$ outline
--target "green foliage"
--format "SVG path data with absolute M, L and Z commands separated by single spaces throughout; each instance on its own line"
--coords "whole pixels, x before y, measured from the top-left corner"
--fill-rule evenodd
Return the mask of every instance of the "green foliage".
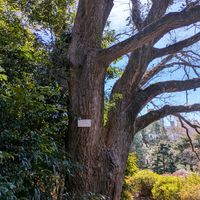
M 51 26 L 55 36 L 61 31 L 61 27 L 56 26 L 59 22 L 53 19 L 53 12 L 57 16 L 64 17 L 61 21 L 66 19 L 59 9 L 66 9 L 66 2 L 62 1 L 4 1 L 0 0 L 0 123 L 0 199 L 4 200 L 21 199 L 52 199 L 64 197 L 67 194 L 64 187 L 64 179 L 65 175 L 72 175 L 77 166 L 71 163 L 69 156 L 65 152 L 65 141 L 68 121 L 67 110 L 64 102 L 66 98 L 61 92 L 61 88 L 56 82 L 49 79 L 49 69 L 53 67 L 53 63 L 51 58 L 52 48 L 50 49 L 39 40 L 37 34 L 34 34 L 33 22 L 37 25 L 42 25 L 47 28 Z M 48 16 L 44 14 L 45 6 L 49 6 L 47 11 L 51 17 L 47 23 Z M 57 7 L 49 7 L 55 3 Z M 32 23 L 31 29 L 28 23 Z M 29 18 L 24 18 L 25 14 Z M 54 11 L 58 8 L 58 12 Z
M 136 174 L 133 176 L 132 181 L 133 181 L 132 183 L 135 189 L 134 189 L 136 193 L 137 193 L 141 196 L 151 196 L 151 191 L 154 186 L 154 185 L 159 177 L 159 175 L 149 170 L 143 170 L 141 171 L 140 171 Z
M 110 30 L 109 26 L 111 25 L 109 24 L 107 24 L 107 27 L 105 31 L 104 32 L 102 40 L 102 45 L 101 43 L 102 48 L 106 48 L 112 44 L 116 41 L 115 34 L 116 36 L 115 30 Z
M 105 101 L 104 112 L 104 126 L 107 122 L 107 120 L 108 114 L 111 109 L 115 109 L 118 101 L 123 98 L 123 95 L 119 93 L 115 93 L 112 98 L 111 100 L 107 100 Z
M 132 150 L 136 152 L 138 157 L 138 164 L 141 169 L 143 169 L 147 168 L 153 170 L 157 173 L 161 166 L 163 168 L 161 171 L 165 172 L 165 168 L 171 168 L 170 165 L 170 161 L 173 161 L 173 159 L 168 159 L 168 156 L 165 156 L 165 154 L 162 153 L 161 146 L 163 144 L 167 145 L 171 143 L 170 142 L 162 121 L 162 120 L 154 122 L 147 127 L 136 134 L 133 141 Z M 169 154 L 173 154 L 174 156 L 174 152 L 172 151 L 172 147 L 169 146 L 167 149 L 167 153 Z M 163 165 L 161 161 L 162 154 L 164 155 L 164 160 Z M 162 166 L 165 165 L 164 167 Z
M 107 70 L 106 78 L 106 82 L 108 80 L 117 78 L 121 76 L 123 72 L 124 71 L 118 68 L 119 67 L 109 66 Z
M 135 135 L 133 143 L 132 150 L 136 152 L 138 157 L 138 163 L 139 167 L 143 169 L 146 168 L 150 169 L 160 174 L 167 173 L 172 173 L 178 169 L 183 169 L 195 171 L 198 170 L 198 160 L 191 148 L 190 142 L 189 142 L 187 137 L 181 137 L 177 139 L 177 141 L 172 140 L 167 136 L 171 133 L 169 131 L 168 135 L 162 126 L 162 120 L 152 124 Z M 194 147 L 199 154 L 200 144 L 198 139 L 199 135 L 197 134 L 192 137 Z
M 173 176 L 161 176 L 156 182 L 152 190 L 153 198 L 157 200 L 179 200 L 179 193 L 182 182 L 182 178 Z
M 177 163 L 176 163 L 180 168 L 184 168 L 187 170 L 191 170 L 193 171 L 197 169 L 199 160 L 192 150 L 190 143 L 187 137 L 181 137 L 175 144 L 176 156 Z M 197 136 L 193 136 L 192 139 L 194 147 L 197 153 L 200 153 L 200 147 L 198 139 L 199 135 L 197 133 Z
M 158 150 L 155 154 L 156 158 L 152 163 L 152 168 L 155 172 L 160 174 L 167 173 L 172 173 L 176 171 L 175 161 L 173 157 L 173 152 L 171 150 L 171 145 L 167 143 L 160 143 L 158 147 Z
M 200 184 L 200 175 L 196 173 L 193 173 L 189 174 L 186 178 L 185 182 L 189 184 Z
M 198 200 L 200 196 L 199 190 L 200 186 L 200 175 L 196 173 L 189 173 L 189 175 L 185 177 L 178 176 L 172 175 L 160 175 L 153 172 L 149 170 L 136 170 L 133 174 L 129 174 L 129 176 L 125 176 L 123 188 L 122 193 L 122 200 L 143 199 L 166 200 Z M 135 168 L 135 163 L 132 167 Z M 131 165 L 126 165 L 129 166 Z
M 8 4 L 10 4 L 18 11 L 22 12 L 22 18 L 24 14 L 25 16 L 26 14 L 26 20 L 33 26 L 43 26 L 41 27 L 47 29 L 51 30 L 56 37 L 59 37 L 63 30 L 69 29 L 74 20 L 75 16 L 75 14 L 74 9 L 76 1 L 74 0 L 36 0 L 32 1 L 28 0 L 7 0 Z
M 7 81 L 7 77 L 5 73 L 4 75 L 5 71 L 3 68 L 0 68 L 0 82 L 5 81 Z
M 143 130 L 139 132 L 134 136 L 133 144 L 132 142 L 132 147 L 131 151 L 137 152 L 136 153 L 138 160 L 138 165 L 140 169 L 141 169 L 145 168 L 147 163 L 146 164 L 147 156 L 147 155 L 150 151 L 147 152 L 147 148 L 146 144 L 143 140 L 144 138 L 142 132 L 145 130 Z
M 200 183 L 200 178 L 199 174 L 195 173 L 190 173 L 184 178 L 180 176 L 170 175 L 160 175 L 153 172 L 149 170 L 139 170 L 137 164 L 137 160 L 136 153 L 131 153 L 128 158 L 125 172 L 125 176 L 123 186 L 121 198 L 122 200 L 143 199 L 167 200 L 198 200 L 200 195 L 199 191 Z
M 200 184 L 194 185 L 196 184 L 187 184 L 181 189 L 180 194 L 180 199 L 183 200 L 199 200 L 200 198 Z
M 180 199 L 183 200 L 196 200 L 200 199 L 200 175 L 195 173 L 191 173 L 193 174 L 188 175 L 185 179 L 183 183 L 183 186 L 181 188 L 180 193 L 179 191 Z
M 135 153 L 130 153 L 128 157 L 128 158 L 125 171 L 125 176 L 122 190 L 121 197 L 121 198 L 125 200 L 126 199 L 131 199 L 133 198 L 132 191 L 133 188 L 132 187 L 131 181 L 130 181 L 133 175 L 139 171 L 139 169 L 137 165 L 137 158 Z
M 0 173 L 3 181 L 2 186 L 4 192 L 1 195 L 1 199 L 11 199 L 15 197 L 18 198 L 30 199 L 34 196 L 38 195 L 44 198 L 51 198 L 51 192 L 63 185 L 63 178 L 66 173 L 72 173 L 72 166 L 67 155 L 65 155 L 63 147 L 63 140 L 67 125 L 66 109 L 59 105 L 60 91 L 59 86 L 39 86 L 32 78 L 30 74 L 25 74 L 22 80 L 15 78 L 15 83 L 6 82 L 2 83 L 0 99 L 0 118 L 1 122 L 0 127 L 1 134 L 0 135 Z
M 128 157 L 128 158 L 125 171 L 125 176 L 132 176 L 139 171 L 139 169 L 137 165 L 137 158 L 136 153 L 130 153 Z
M 159 175 L 149 170 L 142 170 L 138 172 L 131 176 L 126 176 L 124 180 L 124 183 L 122 195 L 122 199 L 126 200 L 130 199 L 130 200 L 134 198 L 135 197 L 140 197 L 147 198 L 152 196 L 152 195 L 151 191 L 155 183 L 159 177 Z
M 15 12 L 7 5 L 2 5 L 0 4 L 4 9 L 0 10 L 0 48 L 0 66 L 5 70 L 7 75 L 9 79 L 12 79 L 17 76 L 17 77 L 21 78 L 22 73 L 26 72 L 27 73 L 36 73 L 37 70 L 47 64 L 47 58 L 48 58 L 46 50 L 42 46 L 41 44 L 37 42 L 36 38 L 32 32 L 28 28 L 24 28 L 19 18 Z

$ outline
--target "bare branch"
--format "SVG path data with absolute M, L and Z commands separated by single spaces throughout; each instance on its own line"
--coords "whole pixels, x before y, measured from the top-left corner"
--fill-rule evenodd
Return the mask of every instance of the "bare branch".
M 159 38 L 154 38 L 154 40 L 147 43 L 140 48 L 137 49 L 132 52 L 131 52 L 128 63 L 124 72 L 122 76 L 116 83 L 113 88 L 115 88 L 116 89 L 112 91 L 114 92 L 122 92 L 125 87 L 126 92 L 132 91 L 136 88 L 133 87 L 139 84 L 142 77 L 145 72 L 148 65 L 152 60 L 152 50 L 154 45 Z M 134 0 L 132 1 L 133 5 L 133 17 L 132 15 L 134 23 L 140 23 L 136 25 L 139 31 L 140 31 L 146 26 L 161 18 L 165 13 L 168 7 L 169 3 L 170 0 L 158 0 L 154 1 L 149 13 L 144 22 L 138 19 L 138 15 L 140 19 L 141 18 L 139 14 L 139 12 L 141 12 L 138 0 Z M 141 51 L 143 52 L 143 56 L 141 57 L 140 58 Z
M 197 61 L 195 60 L 200 61 L 200 57 L 199 53 L 194 51 L 195 50 L 189 50 L 185 51 L 181 51 L 180 53 L 183 55 L 187 55 L 187 58 L 189 54 L 190 56 L 190 57 L 194 59 L 195 61 Z
M 173 54 L 176 53 L 186 47 L 190 46 L 195 43 L 199 41 L 200 39 L 200 33 L 198 33 L 193 36 L 189 38 L 182 41 L 176 43 L 165 48 L 159 49 L 154 49 L 154 58 L 156 58 L 164 56 L 169 54 Z
M 144 74 L 143 79 L 142 79 L 140 84 L 143 85 L 147 83 L 149 81 L 156 75 L 163 70 L 169 68 L 177 66 L 181 67 L 183 66 L 185 72 L 186 68 L 190 67 L 194 72 L 197 77 L 199 77 L 200 75 L 196 69 L 200 69 L 200 65 L 196 65 L 189 63 L 185 61 L 186 62 L 173 62 L 165 65 L 161 63 L 164 63 L 162 62 L 157 65 L 152 69 L 148 71 Z M 188 77 L 188 72 L 186 72 L 187 74 Z
M 103 50 L 99 52 L 98 58 L 104 60 L 104 62 L 108 64 L 115 60 L 123 55 L 135 50 L 142 46 L 146 43 L 153 41 L 156 38 L 160 37 L 166 33 L 174 29 L 189 25 L 197 22 L 200 21 L 200 6 L 194 6 L 196 7 L 190 9 L 186 11 L 170 13 L 166 15 L 159 20 L 151 24 L 135 35 L 109 48 Z
M 174 115 L 178 113 L 185 113 L 197 111 L 200 111 L 200 104 L 192 104 L 194 105 L 182 106 L 184 105 L 176 106 L 171 106 L 167 105 L 163 107 L 160 109 L 151 111 L 146 114 L 142 116 L 137 118 L 136 123 L 135 125 L 136 129 L 135 131 L 137 132 L 148 126 L 150 124 L 156 121 L 169 115 Z
M 200 79 L 199 77 L 197 78 L 191 79 L 183 81 L 168 81 L 156 83 L 149 86 L 145 89 L 138 92 L 138 98 L 140 98 L 140 100 L 141 104 L 145 105 L 155 97 L 158 95 L 165 93 L 179 92 L 182 91 L 188 90 L 195 89 L 200 87 Z M 142 97 L 144 98 L 141 98 Z
M 152 69 L 146 72 L 143 77 L 140 83 L 142 85 L 144 85 L 146 83 L 157 74 L 164 69 L 168 67 L 167 66 L 166 63 L 170 61 L 174 56 L 172 55 L 168 55 L 170 56 L 165 57 L 161 62 Z
M 168 8 L 171 1 L 172 0 L 154 0 L 156 1 L 152 1 L 152 6 L 143 24 L 143 28 L 148 25 L 154 22 L 162 17 L 165 13 L 167 9 Z
M 183 68 L 186 73 L 185 74 L 187 73 L 188 78 L 189 77 L 188 70 L 186 70 L 186 68 L 190 70 L 191 69 L 192 69 L 194 73 L 198 78 L 200 75 L 200 73 L 196 70 L 200 68 L 200 57 L 199 52 L 195 49 L 196 51 L 190 49 L 188 50 L 182 50 L 180 51 L 176 54 L 170 55 L 164 58 L 161 62 L 151 69 L 147 71 L 144 75 L 142 80 L 140 84 L 143 85 L 156 76 L 158 73 L 167 68 L 176 67 L 177 67 L 177 69 Z M 171 58 L 171 57 L 176 59 L 175 61 L 168 63 L 168 57 Z M 163 61 L 167 61 L 165 62 L 163 64 Z
M 200 78 L 193 78 L 195 79 L 191 79 L 183 81 L 169 81 L 159 82 L 151 85 L 146 88 L 146 89 L 138 91 L 137 94 L 134 95 L 134 98 L 138 99 L 139 103 L 140 101 L 140 106 L 143 107 L 155 97 L 161 94 L 165 93 L 180 92 L 186 90 L 190 90 L 195 89 L 200 87 Z
M 195 130 L 196 132 L 196 133 L 200 134 L 200 129 L 199 131 L 200 127 L 200 126 L 195 124 L 193 124 L 185 118 L 183 116 L 179 115 L 174 115 L 179 118 L 189 126 Z
M 197 0 L 193 2 L 190 0 L 186 0 L 186 9 L 188 9 L 195 6 L 199 4 L 200 2 L 199 0 Z
M 132 19 L 137 29 L 140 31 L 146 26 L 147 26 L 152 23 L 161 18 L 165 13 L 169 5 L 171 0 L 160 0 L 152 1 L 152 5 L 150 10 L 145 20 L 144 21 L 141 17 L 141 12 L 142 12 L 140 8 L 141 4 L 140 6 L 141 2 L 138 0 L 131 0 L 132 4 Z
M 178 114 L 174 116 L 178 117 L 179 120 L 181 124 L 182 128 L 184 128 L 186 132 L 187 136 L 191 146 L 192 150 L 195 154 L 198 160 L 200 161 L 200 157 L 198 153 L 197 153 L 195 149 L 191 138 L 189 132 L 188 128 L 185 126 L 184 122 L 190 126 L 192 127 L 193 125 L 187 120 L 182 116 Z

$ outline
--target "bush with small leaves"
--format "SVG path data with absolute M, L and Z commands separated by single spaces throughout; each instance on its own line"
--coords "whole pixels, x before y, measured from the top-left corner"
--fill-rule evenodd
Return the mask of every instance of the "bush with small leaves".
M 150 198 L 152 197 L 152 193 L 151 191 L 158 178 L 161 176 L 149 170 L 142 170 L 130 177 L 126 177 L 125 179 L 125 183 L 127 187 L 126 190 L 126 198 L 123 199 L 133 199 L 134 197 L 143 198 Z
M 180 200 L 179 193 L 183 180 L 184 179 L 180 177 L 170 176 L 160 176 L 160 178 L 158 179 L 153 187 L 152 192 L 153 198 L 157 200 Z
M 134 175 L 133 178 L 133 187 L 134 187 L 136 192 L 138 196 L 145 197 L 150 197 L 152 196 L 152 192 L 151 191 L 154 186 L 154 185 L 159 178 L 161 176 L 149 170 L 143 170 Z
M 180 199 L 183 200 L 200 200 L 200 184 L 197 185 L 193 184 L 187 184 L 181 189 L 180 194 Z
M 184 184 L 183 185 L 179 193 L 180 197 L 181 200 L 200 200 L 200 175 L 196 174 L 197 173 L 193 173 L 191 174 L 185 178 Z
M 131 200 L 133 198 L 132 191 L 132 184 L 130 180 L 132 180 L 132 176 L 139 171 L 139 169 L 137 165 L 137 158 L 136 153 L 130 153 L 128 157 L 128 158 L 125 171 L 125 175 L 122 191 L 121 198 L 125 200 L 129 200 L 129 199 Z

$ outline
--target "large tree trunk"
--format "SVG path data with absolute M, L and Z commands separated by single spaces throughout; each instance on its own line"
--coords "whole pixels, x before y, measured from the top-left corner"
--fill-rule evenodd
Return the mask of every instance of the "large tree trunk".
M 133 104 L 133 99 L 129 97 L 123 96 L 115 101 L 116 105 L 109 113 L 107 124 L 105 128 L 103 122 L 104 81 L 105 67 L 96 61 L 95 51 L 88 54 L 82 65 L 78 66 L 74 65 L 71 69 L 70 76 L 70 101 L 71 103 L 70 130 L 68 134 L 67 147 L 69 153 L 74 161 L 79 163 L 82 167 L 68 183 L 69 191 L 76 195 L 75 199 L 81 198 L 90 193 L 95 193 L 103 195 L 108 199 L 115 200 L 119 200 L 121 192 L 124 174 L 124 171 L 130 146 L 133 138 L 134 126 L 134 121 L 140 108 L 137 104 Z M 79 118 L 92 120 L 92 126 L 89 128 L 83 128 L 77 127 L 77 121 Z M 121 91 L 117 90 L 116 93 Z
M 105 74 L 107 66 L 103 61 L 98 60 L 97 55 L 101 47 L 101 39 L 104 26 L 113 4 L 113 0 L 93 0 L 91 1 L 79 1 L 79 8 L 76 23 L 75 22 L 72 38 L 73 38 L 69 48 L 69 55 L 68 55 L 71 67 L 69 81 L 70 111 L 69 130 L 67 136 L 67 151 L 71 156 L 73 161 L 77 162 L 82 168 L 78 170 L 74 177 L 70 177 L 67 181 L 68 191 L 70 191 L 71 195 L 75 195 L 75 199 L 82 198 L 90 193 L 95 193 L 105 195 L 110 199 L 119 199 L 120 192 L 123 176 L 123 172 L 125 160 L 121 163 L 121 158 L 118 159 L 118 153 L 105 145 L 105 130 L 103 121 L 104 97 L 104 86 Z M 77 127 L 77 123 L 78 119 L 91 119 L 92 123 L 91 127 L 87 128 L 83 128 Z M 116 191 L 118 191 L 117 197 L 115 197 Z M 126 159 L 127 155 L 122 158 Z
M 134 126 L 134 122 L 138 114 L 142 107 L 140 103 L 140 96 L 137 96 L 137 86 L 142 77 L 142 73 L 137 74 L 137 69 L 142 67 L 144 72 L 151 59 L 151 54 L 152 44 L 146 45 L 132 53 L 131 58 L 128 65 L 130 77 L 126 80 L 122 77 L 113 89 L 112 94 L 114 100 L 115 93 L 123 96 L 116 100 L 114 108 L 109 112 L 107 125 L 104 128 L 103 118 L 104 98 L 104 79 L 106 67 L 97 59 L 95 50 L 86 52 L 86 49 L 81 51 L 80 47 L 73 51 L 78 53 L 70 55 L 71 66 L 69 86 L 70 88 L 70 117 L 69 130 L 67 142 L 67 149 L 73 160 L 79 163 L 82 167 L 68 182 L 68 190 L 72 192 L 71 196 L 75 195 L 75 199 L 82 198 L 90 193 L 95 193 L 100 194 L 111 200 L 119 200 L 120 198 L 124 175 L 125 168 L 130 146 L 133 140 Z M 92 119 L 92 126 L 89 128 L 78 128 L 77 123 L 78 119 Z
M 90 192 L 104 195 L 109 199 L 118 200 L 120 197 L 123 179 L 123 175 L 129 147 L 132 140 L 132 136 L 124 137 L 124 133 L 131 130 L 130 123 L 128 126 L 127 122 L 128 116 L 126 111 L 120 113 L 121 109 L 115 114 L 111 121 L 108 122 L 108 127 L 104 128 L 103 117 L 104 87 L 103 89 L 104 81 L 105 67 L 96 62 L 95 52 L 90 52 L 87 56 L 81 66 L 72 66 L 70 73 L 70 119 L 68 136 L 67 141 L 67 150 L 74 161 L 79 163 L 82 168 L 78 170 L 74 177 L 71 177 L 68 181 L 68 190 L 72 192 L 71 196 L 76 195 L 75 199 L 81 198 L 85 195 L 89 194 Z M 92 119 L 92 126 L 89 128 L 83 128 L 77 127 L 77 123 L 78 119 Z M 117 105 L 123 107 L 126 105 Z M 119 118 L 119 114 L 122 116 Z
M 75 180 L 72 184 L 72 189 L 76 192 L 78 191 L 82 194 L 89 192 L 95 192 L 96 188 L 95 184 L 97 184 L 96 177 L 96 166 L 96 160 L 100 150 L 98 146 L 103 128 L 103 109 L 103 92 L 104 70 L 101 66 L 97 66 L 97 64 L 95 61 L 95 55 L 92 53 L 85 58 L 81 65 L 71 67 L 70 76 L 70 119 L 68 136 L 67 141 L 67 149 L 73 160 L 79 163 L 83 169 L 79 171 L 76 175 Z M 78 119 L 92 119 L 92 126 L 89 128 L 81 128 L 77 126 Z
M 164 14 L 171 0 L 159 1 L 154 1 L 151 9 L 145 21 L 137 20 L 139 33 L 120 43 L 104 50 L 101 49 L 102 34 L 109 14 L 113 5 L 113 0 L 81 0 L 79 4 L 72 35 L 72 40 L 69 47 L 68 56 L 70 65 L 69 82 L 69 129 L 67 135 L 66 148 L 73 161 L 78 163 L 81 167 L 74 175 L 66 180 L 66 185 L 71 195 L 72 199 L 83 199 L 83 196 L 92 193 L 100 194 L 111 200 L 119 200 L 121 192 L 125 167 L 131 142 L 135 131 L 139 130 L 138 124 L 144 127 L 143 118 L 136 120 L 139 112 L 154 96 L 166 91 L 182 91 L 183 89 L 178 86 L 182 83 L 170 82 L 154 85 L 144 90 L 141 89 L 142 79 L 149 63 L 155 56 L 156 49 L 153 47 L 156 41 L 160 38 L 167 32 L 173 29 L 198 21 L 193 17 L 194 13 L 198 16 L 200 7 L 188 12 L 185 20 L 182 14 L 175 13 L 175 14 L 166 16 L 156 22 L 154 22 Z M 120 93 L 123 97 L 115 102 L 116 106 L 109 112 L 107 125 L 104 127 L 103 117 L 104 101 L 104 82 L 107 67 L 112 61 L 125 54 L 132 52 L 129 62 L 123 75 L 115 85 L 112 92 L 113 99 L 115 94 Z M 92 123 L 91 127 L 83 128 L 77 126 L 78 119 L 91 119 Z M 185 84 L 184 89 L 194 87 L 194 84 L 200 84 L 198 78 Z M 170 48 L 162 49 L 168 52 Z

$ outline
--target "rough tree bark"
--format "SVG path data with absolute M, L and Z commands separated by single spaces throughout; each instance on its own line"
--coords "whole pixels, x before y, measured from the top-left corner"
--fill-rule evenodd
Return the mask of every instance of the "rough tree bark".
M 154 114 L 150 113 L 142 118 L 137 116 L 141 110 L 151 99 L 160 94 L 166 92 L 173 92 L 200 87 L 200 79 L 198 78 L 185 81 L 171 81 L 154 84 L 144 89 L 140 88 L 153 76 L 161 70 L 160 68 L 155 72 L 146 72 L 148 65 L 153 59 L 177 52 L 183 48 L 191 45 L 200 40 L 199 34 L 179 43 L 174 44 L 173 48 L 167 47 L 160 50 L 154 48 L 155 43 L 166 33 L 173 29 L 189 25 L 194 23 L 200 21 L 200 6 L 195 6 L 189 9 L 186 9 L 181 12 L 165 14 L 171 0 L 158 0 L 152 1 L 152 6 L 145 20 L 141 19 L 138 1 L 132 0 L 133 6 L 132 14 L 134 24 L 139 32 L 128 39 L 106 49 L 101 49 L 101 43 L 103 31 L 107 20 L 113 5 L 113 0 L 80 0 L 78 7 L 77 14 L 73 30 L 71 43 L 69 47 L 68 56 L 70 64 L 69 91 L 70 100 L 69 117 L 69 130 L 67 136 L 67 149 L 73 160 L 79 163 L 83 167 L 75 175 L 67 180 L 67 187 L 71 191 L 71 195 L 76 195 L 76 199 L 91 192 L 104 195 L 111 200 L 119 200 L 122 186 L 124 170 L 131 142 L 135 133 L 157 119 L 166 116 L 165 108 L 158 110 L 158 114 Z M 105 127 L 103 121 L 104 99 L 104 84 L 107 67 L 117 58 L 127 53 L 131 53 L 128 64 L 122 76 L 114 86 L 111 95 L 111 99 L 115 94 L 120 93 L 122 97 L 117 100 L 115 108 L 111 109 L 108 115 L 108 121 Z M 183 106 L 179 109 L 174 107 L 168 110 L 167 114 L 172 114 L 180 112 L 198 110 L 200 108 L 194 106 L 190 109 Z M 77 128 L 77 121 L 79 118 L 92 120 L 92 126 L 89 128 Z

